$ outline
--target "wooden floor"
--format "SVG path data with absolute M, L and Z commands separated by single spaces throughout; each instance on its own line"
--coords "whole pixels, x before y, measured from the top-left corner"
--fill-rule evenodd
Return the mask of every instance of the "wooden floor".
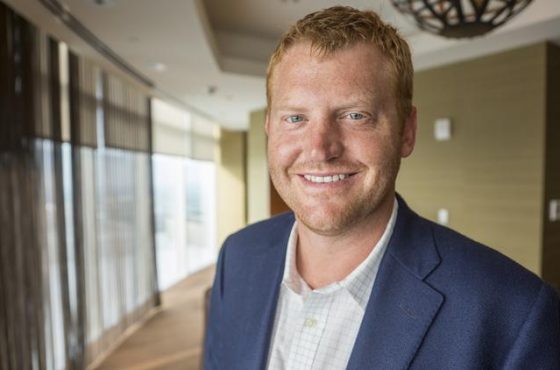
M 201 348 L 202 343 L 204 314 L 203 309 L 203 298 L 205 290 L 210 286 L 214 271 L 212 266 L 193 275 L 162 293 L 162 308 L 139 329 L 130 336 L 95 369 L 101 370 L 197 370 L 201 368 Z

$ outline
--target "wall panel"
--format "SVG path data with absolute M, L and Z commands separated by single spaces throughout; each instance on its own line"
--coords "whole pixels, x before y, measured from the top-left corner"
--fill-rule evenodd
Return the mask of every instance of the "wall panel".
M 415 77 L 415 104 L 418 109 L 419 124 L 417 146 L 412 156 L 404 161 L 397 188 L 414 209 L 426 217 L 435 220 L 439 208 L 449 210 L 449 226 L 477 240 L 496 248 L 538 274 L 541 270 L 541 237 L 544 166 L 545 118 L 545 71 L 546 44 L 536 45 L 417 73 Z M 433 124 L 436 118 L 451 118 L 453 131 L 451 141 L 437 142 L 433 136 Z

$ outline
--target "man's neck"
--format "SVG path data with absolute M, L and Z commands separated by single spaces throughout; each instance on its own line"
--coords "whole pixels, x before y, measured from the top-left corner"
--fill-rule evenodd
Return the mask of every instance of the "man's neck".
M 298 222 L 298 238 L 296 258 L 296 263 L 299 274 L 312 289 L 317 289 L 342 280 L 366 259 L 382 236 L 391 216 L 395 197 L 389 197 L 378 209 L 375 213 L 370 215 L 343 232 L 332 235 L 322 235 L 315 232 L 303 224 Z

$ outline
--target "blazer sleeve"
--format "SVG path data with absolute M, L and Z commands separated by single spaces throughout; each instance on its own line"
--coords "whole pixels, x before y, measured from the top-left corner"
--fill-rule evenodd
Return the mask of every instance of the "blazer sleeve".
M 509 352 L 506 359 L 504 369 L 532 369 L 547 370 L 560 369 L 560 310 L 558 294 L 547 284 L 543 284 L 530 312 L 520 330 L 517 338 L 512 348 Z
M 206 370 L 218 370 L 222 369 L 220 358 L 223 353 L 222 333 L 225 329 L 224 327 L 225 323 L 223 317 L 224 303 L 223 305 L 224 273 L 224 264 L 227 239 L 220 251 L 217 262 L 214 280 L 212 287 L 207 322 L 205 337 L 203 359 L 203 368 Z

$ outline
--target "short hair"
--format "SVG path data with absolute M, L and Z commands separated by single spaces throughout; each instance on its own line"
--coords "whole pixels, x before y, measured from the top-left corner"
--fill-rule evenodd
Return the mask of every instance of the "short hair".
M 323 10 L 311 13 L 298 21 L 282 36 L 271 57 L 268 65 L 266 85 L 268 105 L 270 109 L 271 97 L 270 85 L 274 69 L 292 45 L 304 41 L 311 42 L 311 49 L 322 55 L 331 55 L 337 51 L 351 47 L 361 42 L 370 43 L 377 47 L 382 54 L 386 57 L 390 65 L 399 118 L 404 122 L 411 112 L 412 106 L 413 82 L 413 68 L 410 49 L 407 43 L 391 25 L 384 23 L 374 11 L 363 11 L 347 6 L 335 6 Z

